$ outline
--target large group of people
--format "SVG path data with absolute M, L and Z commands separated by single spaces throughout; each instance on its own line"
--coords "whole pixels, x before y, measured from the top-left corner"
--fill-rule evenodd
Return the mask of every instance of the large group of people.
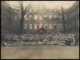
M 71 33 L 72 34 L 63 34 L 59 33 L 57 34 L 25 34 L 19 35 L 15 34 L 4 36 L 2 36 L 1 45 L 4 46 L 21 46 L 34 45 L 75 45 L 75 34 Z

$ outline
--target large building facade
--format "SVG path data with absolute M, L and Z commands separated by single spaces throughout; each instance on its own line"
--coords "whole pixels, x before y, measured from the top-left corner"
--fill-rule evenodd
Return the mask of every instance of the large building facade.
M 78 1 L 74 3 L 72 7 L 69 8 L 66 12 L 67 19 L 66 20 L 66 32 L 69 33 L 74 33 L 79 32 L 79 2 Z
M 39 9 L 37 13 L 33 13 L 31 14 L 25 19 L 24 24 L 24 32 L 29 33 L 35 33 L 33 31 L 41 28 L 42 27 L 47 27 L 47 29 L 46 29 L 48 33 L 52 33 L 63 32 L 63 29 L 62 22 L 60 22 L 61 18 L 58 18 L 56 14 L 53 10 L 46 11 L 45 9 L 45 11 L 41 10 L 41 12 Z
M 27 16 L 27 17 L 24 22 L 24 33 L 35 33 L 33 31 L 41 28 L 42 27 L 46 27 L 47 25 L 47 29 L 46 29 L 48 33 L 58 33 L 56 32 L 64 33 L 64 29 L 63 22 L 62 18 L 63 19 L 61 15 L 57 14 L 55 10 L 45 9 L 41 9 L 43 10 L 39 9 L 38 10 L 36 9 L 34 10 L 32 10 L 32 11 L 28 16 L 26 14 L 25 18 Z M 67 17 L 64 17 L 64 18 L 66 22 L 65 23 L 65 28 L 66 26 L 65 30 L 67 30 L 65 32 L 68 33 L 73 33 L 78 31 L 79 29 L 79 2 L 75 2 L 70 8 L 65 11 L 65 16 Z

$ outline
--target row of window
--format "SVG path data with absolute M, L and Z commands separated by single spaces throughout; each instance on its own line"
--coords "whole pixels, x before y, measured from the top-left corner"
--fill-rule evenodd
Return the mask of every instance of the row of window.
M 57 28 L 61 29 L 62 28 L 62 24 L 57 24 L 59 25 L 53 24 L 38 24 L 40 25 L 36 24 L 24 24 L 24 29 L 37 29 L 42 27 L 43 26 L 48 28 L 46 29 L 52 29 Z
M 55 16 L 49 15 L 43 15 L 45 16 L 37 15 L 33 15 L 35 16 L 30 15 L 24 20 L 27 20 L 33 18 L 35 19 L 33 20 L 38 20 L 36 19 L 42 20 L 47 18 L 52 19 L 53 17 L 56 18 L 58 16 L 54 15 Z M 26 17 L 26 16 L 25 15 L 25 17 Z
M 79 8 L 78 11 L 72 12 L 70 16 L 70 18 L 71 18 L 79 14 Z
M 69 28 L 78 27 L 79 29 L 79 20 L 76 20 L 76 22 L 74 22 L 67 27 Z

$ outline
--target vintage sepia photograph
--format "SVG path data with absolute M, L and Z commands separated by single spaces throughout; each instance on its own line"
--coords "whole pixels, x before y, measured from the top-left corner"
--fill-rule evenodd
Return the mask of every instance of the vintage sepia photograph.
M 1 59 L 79 59 L 79 1 L 1 1 Z

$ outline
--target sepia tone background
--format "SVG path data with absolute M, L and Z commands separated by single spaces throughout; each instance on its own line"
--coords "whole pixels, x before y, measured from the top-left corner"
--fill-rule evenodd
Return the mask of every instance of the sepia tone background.
M 18 34 L 27 33 L 25 34 L 29 33 L 33 33 L 33 31 L 41 27 L 41 25 L 47 24 L 47 27 L 48 33 L 52 33 L 53 31 L 53 33 L 57 32 L 64 33 L 79 33 L 79 2 L 77 1 L 49 1 L 43 2 L 45 1 L 23 1 L 23 3 L 19 1 L 1 1 L 1 30 L 2 36 L 10 34 Z M 1 58 L 4 59 L 79 59 L 79 46 L 51 46 L 53 45 L 49 46 L 47 45 L 45 46 L 24 46 L 8 47 L 1 47 Z M 26 9 L 27 11 L 27 12 L 25 11 Z M 24 16 L 24 20 L 23 18 Z

